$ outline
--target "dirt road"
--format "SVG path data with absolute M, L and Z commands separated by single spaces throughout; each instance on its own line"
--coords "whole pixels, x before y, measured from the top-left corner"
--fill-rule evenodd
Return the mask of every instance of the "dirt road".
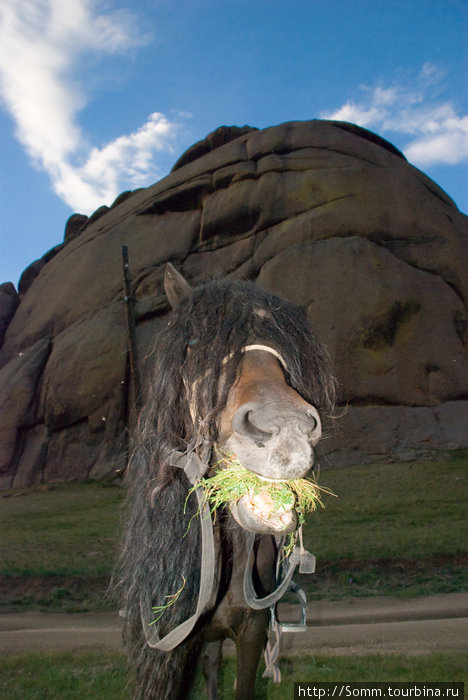
M 305 632 L 284 634 L 281 643 L 282 654 L 295 653 L 335 654 L 398 653 L 416 654 L 437 651 L 468 651 L 468 594 L 459 593 L 408 599 L 384 598 L 354 599 L 336 602 L 315 601 L 308 604 L 308 626 Z M 0 654 L 16 654 L 28 651 L 69 651 L 92 648 L 121 649 L 121 621 L 116 613 L 57 614 L 43 613 L 0 614 Z

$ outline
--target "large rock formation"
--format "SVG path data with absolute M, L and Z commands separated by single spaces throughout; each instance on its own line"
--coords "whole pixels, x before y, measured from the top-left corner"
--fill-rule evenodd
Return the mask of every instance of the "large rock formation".
M 124 465 L 130 402 L 121 248 L 128 244 L 136 307 L 138 346 L 143 366 L 168 309 L 162 286 L 164 263 L 170 259 L 193 284 L 215 275 L 256 279 L 258 284 L 304 305 L 319 337 L 330 347 L 340 384 L 344 415 L 330 427 L 323 445 L 333 464 L 380 458 L 404 458 L 467 446 L 468 368 L 466 353 L 468 281 L 468 220 L 436 184 L 408 163 L 395 148 L 375 135 L 346 123 L 313 121 L 282 124 L 262 131 L 224 127 L 186 151 L 169 176 L 149 188 L 121 195 L 111 208 L 102 207 L 90 218 L 74 215 L 67 224 L 65 241 L 27 269 L 20 282 L 20 306 L 10 285 L 0 286 L 0 330 L 9 324 L 0 354 L 0 441 L 0 487 L 20 486 L 38 481 L 102 476 Z

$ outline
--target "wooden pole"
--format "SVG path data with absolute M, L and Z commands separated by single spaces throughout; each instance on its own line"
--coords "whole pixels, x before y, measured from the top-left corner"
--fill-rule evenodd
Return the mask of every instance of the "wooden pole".
M 130 273 L 128 247 L 124 244 L 122 247 L 122 254 L 125 302 L 127 329 L 127 338 L 130 367 L 130 375 L 133 388 L 135 405 L 138 410 L 141 405 L 141 378 L 138 359 L 138 352 L 136 338 L 136 330 L 134 300 L 132 293 L 132 289 Z

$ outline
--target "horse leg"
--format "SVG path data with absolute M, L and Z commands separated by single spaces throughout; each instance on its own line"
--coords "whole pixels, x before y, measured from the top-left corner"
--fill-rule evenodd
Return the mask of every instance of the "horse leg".
M 222 640 L 219 641 L 207 642 L 204 647 L 202 655 L 202 668 L 204 677 L 206 682 L 207 690 L 208 700 L 218 700 L 219 696 L 218 689 L 218 678 L 222 660 Z
M 237 665 L 237 675 L 235 700 L 254 700 L 255 696 L 255 683 L 256 675 L 261 653 L 267 641 L 268 611 L 257 611 L 249 616 L 236 637 Z

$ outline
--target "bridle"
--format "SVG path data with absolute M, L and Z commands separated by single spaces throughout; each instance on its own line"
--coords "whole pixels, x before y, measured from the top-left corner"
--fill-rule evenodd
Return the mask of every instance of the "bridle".
M 170 651 L 180 644 L 193 630 L 199 618 L 208 605 L 212 597 L 214 587 L 216 560 L 212 517 L 202 488 L 195 488 L 195 493 L 198 501 L 202 543 L 200 583 L 198 599 L 195 613 L 162 638 L 158 637 L 156 629 L 150 627 L 152 607 L 148 591 L 140 600 L 140 610 L 143 629 L 147 643 L 152 648 L 165 651 Z M 262 598 L 257 597 L 252 578 L 252 571 L 254 563 L 254 546 L 256 535 L 246 531 L 247 562 L 244 576 L 243 589 L 246 602 L 252 609 L 259 610 L 270 608 L 272 612 L 271 618 L 275 620 L 274 607 L 290 586 L 295 569 L 299 565 L 299 573 L 313 573 L 310 562 L 315 559 L 303 546 L 301 533 L 299 547 L 295 546 L 286 564 L 286 573 L 273 592 Z M 187 453 L 173 451 L 170 456 L 170 465 L 183 470 L 192 486 L 197 487 L 208 467 L 194 451 Z M 277 358 L 284 370 L 288 371 L 287 365 L 280 353 L 272 347 L 261 344 L 248 344 L 241 349 L 242 353 L 259 350 L 270 353 Z M 279 651 L 269 651 L 269 672 L 275 677 L 279 672 L 274 663 Z M 298 594 L 302 604 L 305 625 L 305 595 L 300 588 L 303 598 Z M 222 364 L 226 364 L 236 353 L 231 353 L 223 359 Z M 276 621 L 276 633 L 279 641 L 280 627 Z
M 271 354 L 276 357 L 282 366 L 285 371 L 288 372 L 288 367 L 285 361 L 280 353 L 275 349 L 269 346 L 261 344 L 250 344 L 242 347 L 240 353 L 247 353 L 245 352 L 260 350 Z M 223 359 L 223 364 L 233 357 L 234 353 L 232 353 Z

